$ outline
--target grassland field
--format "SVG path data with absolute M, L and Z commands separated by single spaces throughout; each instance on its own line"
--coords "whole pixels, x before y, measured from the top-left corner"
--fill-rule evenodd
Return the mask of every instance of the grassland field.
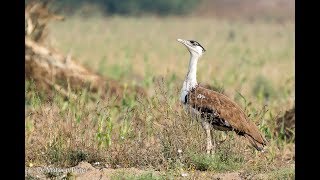
M 294 77 L 294 22 L 280 22 L 259 20 L 253 21 L 229 20 L 195 17 L 139 17 L 108 17 L 98 16 L 92 17 L 70 16 L 63 22 L 52 22 L 49 27 L 49 35 L 46 43 L 66 54 L 70 54 L 83 64 L 102 75 L 116 80 L 126 86 L 142 86 L 149 94 L 136 99 L 130 94 L 126 94 L 120 102 L 113 101 L 114 96 L 104 101 L 97 100 L 96 95 L 85 90 L 79 94 L 77 100 L 67 100 L 58 94 L 52 98 L 47 98 L 45 93 L 34 90 L 36 85 L 31 81 L 26 81 L 26 166 L 44 166 L 73 167 L 83 160 L 90 163 L 99 162 L 106 164 L 110 167 L 137 168 L 150 172 L 159 171 L 160 175 L 148 176 L 151 175 L 132 176 L 131 179 L 174 179 L 181 176 L 181 172 L 204 172 L 210 174 L 225 172 L 241 172 L 243 176 L 250 177 L 263 173 L 265 179 L 294 179 L 294 138 L 286 139 L 281 132 L 276 131 L 276 118 L 294 106 Z M 186 74 L 189 61 L 189 51 L 175 40 L 178 38 L 196 40 L 207 50 L 198 63 L 198 82 L 216 87 L 244 108 L 252 121 L 256 123 L 269 141 L 268 151 L 264 153 L 255 152 L 242 137 L 237 137 L 234 133 L 212 132 L 217 140 L 228 136 L 229 140 L 220 145 L 215 155 L 205 155 L 205 135 L 199 123 L 191 119 L 183 110 L 179 102 L 179 92 Z M 112 179 L 123 179 L 125 174 L 120 173 Z

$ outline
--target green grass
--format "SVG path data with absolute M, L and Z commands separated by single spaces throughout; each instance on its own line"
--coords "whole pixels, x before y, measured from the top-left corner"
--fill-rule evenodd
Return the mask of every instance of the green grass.
M 181 83 L 187 70 L 189 54 L 183 46 L 176 41 L 177 38 L 195 39 L 201 43 L 207 50 L 198 65 L 198 82 L 213 84 L 212 83 L 222 84 L 226 91 L 232 98 L 238 90 L 251 100 L 256 100 L 256 92 L 252 91 L 259 76 L 264 77 L 265 81 L 269 81 L 276 94 L 283 94 L 287 91 L 294 89 L 294 81 L 288 81 L 294 77 L 294 24 L 290 22 L 281 23 L 258 21 L 251 23 L 239 21 L 232 21 L 193 17 L 188 19 L 171 17 L 165 18 L 150 17 L 132 18 L 112 17 L 114 18 L 92 17 L 84 21 L 78 17 L 69 17 L 66 22 L 53 23 L 50 27 L 50 36 L 53 45 L 66 53 L 71 49 L 75 57 L 82 63 L 88 64 L 92 69 L 99 70 L 103 75 L 117 79 L 123 82 L 134 82 L 141 85 L 147 84 L 150 88 L 150 80 L 143 81 L 151 77 L 176 75 L 176 83 Z M 285 105 L 288 98 L 282 95 L 278 97 L 271 97 L 270 101 L 272 106 L 276 106 L 280 100 L 281 105 Z M 229 39 L 231 31 L 233 35 L 232 41 Z
M 213 155 L 203 154 L 195 154 L 191 155 L 191 160 L 190 164 L 197 170 L 204 171 L 210 170 L 209 171 L 223 172 L 228 171 L 235 171 L 239 169 L 244 162 L 244 158 L 239 155 L 233 154 L 229 154 L 225 151 L 221 151 L 223 152 L 218 152 Z
M 136 167 L 157 169 L 177 175 L 182 170 L 188 171 L 195 170 L 220 172 L 244 170 L 262 173 L 272 172 L 275 177 L 291 176 L 295 173 L 291 170 L 273 171 L 285 167 L 289 163 L 282 157 L 287 153 L 291 158 L 289 162 L 294 164 L 294 142 L 279 138 L 276 132 L 275 118 L 293 106 L 294 88 L 294 24 L 290 22 L 278 23 L 271 21 L 256 21 L 251 23 L 239 21 L 232 21 L 202 18 L 185 18 L 169 17 L 165 18 L 149 17 L 135 18 L 111 17 L 107 18 L 100 16 L 83 19 L 77 16 L 68 17 L 65 22 L 54 23 L 50 25 L 49 44 L 66 53 L 71 50 L 73 55 L 78 61 L 104 76 L 115 79 L 127 87 L 140 84 L 150 95 L 136 98 L 134 94 L 124 93 L 122 98 L 109 97 L 103 100 L 96 94 L 83 89 L 82 92 L 75 92 L 77 99 L 66 98 L 55 92 L 50 96 L 43 91 L 38 91 L 34 82 L 26 80 L 26 96 L 25 100 L 26 116 L 26 164 L 42 165 L 73 166 L 81 161 L 96 162 L 104 162 L 113 167 Z M 198 63 L 198 82 L 209 84 L 233 99 L 244 108 L 250 119 L 256 123 L 269 141 L 268 152 L 262 154 L 252 150 L 244 139 L 228 132 L 229 139 L 218 148 L 217 153 L 211 156 L 205 154 L 205 134 L 200 124 L 186 115 L 179 102 L 179 92 L 188 66 L 189 52 L 180 44 L 176 42 L 176 38 L 196 39 L 208 50 Z M 142 175 L 132 175 L 131 179 L 164 179 L 150 172 Z M 224 134 L 216 131 L 212 136 L 219 140 Z M 121 174 L 113 178 L 123 179 Z
M 40 178 L 35 177 L 28 174 L 28 175 L 25 176 L 25 180 L 40 180 Z
M 284 179 L 294 179 L 295 175 L 295 170 L 292 168 L 282 168 L 284 169 L 280 169 L 272 172 L 268 174 L 270 180 L 271 179 L 279 179 L 277 180 Z

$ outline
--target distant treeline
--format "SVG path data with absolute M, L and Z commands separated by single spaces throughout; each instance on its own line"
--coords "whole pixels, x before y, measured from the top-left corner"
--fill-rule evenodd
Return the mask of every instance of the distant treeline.
M 180 15 L 178 14 L 185 14 L 193 11 L 191 10 L 202 0 L 53 0 L 50 2 L 50 6 L 57 10 L 62 12 L 71 14 L 84 7 L 90 5 L 98 7 L 105 13 L 108 14 L 135 15 L 146 14 L 171 15 L 174 14 Z M 31 0 L 25 0 L 25 4 L 26 3 Z
M 179 15 L 192 14 L 196 16 L 207 16 L 219 18 L 242 18 L 251 20 L 260 18 L 267 19 L 287 20 L 286 19 L 294 20 L 295 8 L 295 0 L 267 0 L 263 1 L 251 0 L 25 0 L 25 4 L 31 1 L 48 1 L 50 2 L 48 7 L 52 10 L 60 14 L 69 15 L 78 14 L 90 16 L 103 13 L 105 15 L 121 15 L 134 16 L 154 14 L 163 16 L 170 15 Z

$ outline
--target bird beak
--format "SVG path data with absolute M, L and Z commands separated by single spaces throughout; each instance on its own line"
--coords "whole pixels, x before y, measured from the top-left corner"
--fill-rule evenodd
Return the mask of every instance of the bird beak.
M 177 41 L 183 44 L 186 44 L 186 41 L 182 39 L 177 39 Z
M 177 41 L 181 43 L 187 47 L 189 50 L 190 46 L 188 45 L 188 41 L 186 40 L 181 39 L 177 39 Z

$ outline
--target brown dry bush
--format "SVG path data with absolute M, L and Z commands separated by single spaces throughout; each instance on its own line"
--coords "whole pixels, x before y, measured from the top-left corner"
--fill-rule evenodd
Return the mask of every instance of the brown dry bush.
M 126 88 L 114 80 L 101 76 L 78 63 L 70 54 L 64 55 L 57 50 L 45 44 L 48 31 L 47 24 L 52 20 L 64 20 L 64 17 L 55 14 L 50 11 L 47 6 L 48 5 L 47 1 L 35 1 L 27 2 L 25 9 L 25 79 L 36 81 L 37 88 L 45 90 L 48 94 L 52 94 L 52 89 L 54 89 L 64 96 L 69 96 L 75 99 L 75 94 L 71 94 L 70 88 L 74 91 L 80 91 L 84 88 L 86 88 L 93 92 L 99 92 L 102 98 L 107 97 L 104 95 L 109 93 L 116 96 L 122 96 L 127 91 L 137 94 L 147 94 L 143 88 L 137 86 Z
M 276 135 L 282 138 L 285 138 L 290 141 L 291 139 L 294 143 L 295 139 L 295 118 L 295 107 L 292 107 L 294 108 L 288 110 L 280 117 L 276 119 L 276 122 L 277 126 L 275 130 Z

